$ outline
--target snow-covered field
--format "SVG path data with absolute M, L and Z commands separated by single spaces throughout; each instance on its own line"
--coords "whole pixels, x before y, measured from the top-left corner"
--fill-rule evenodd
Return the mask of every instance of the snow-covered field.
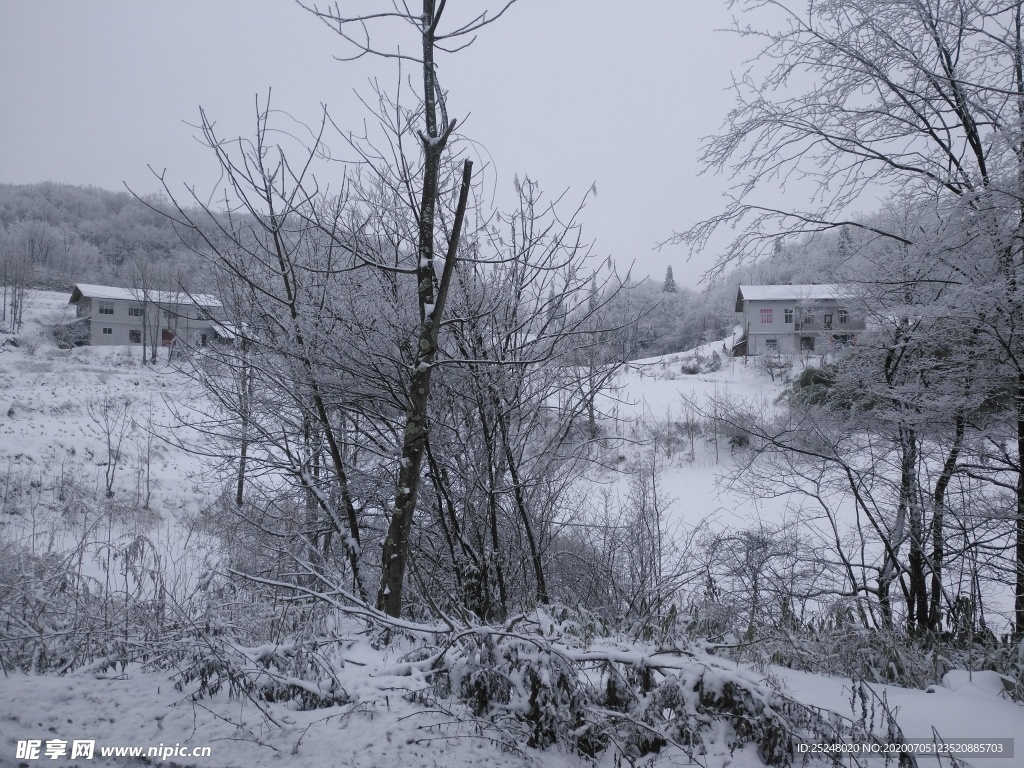
M 679 422 L 694 418 L 708 420 L 713 411 L 715 401 L 741 401 L 759 409 L 770 409 L 781 391 L 782 382 L 775 383 L 754 365 L 725 355 L 722 342 L 715 342 L 686 353 L 633 361 L 619 377 L 603 408 L 605 412 L 621 423 L 615 428 L 626 438 L 647 437 L 652 424 Z M 787 506 L 785 499 L 757 499 L 722 482 L 724 476 L 736 465 L 725 441 L 709 442 L 705 436 L 698 436 L 692 446 L 686 437 L 677 435 L 677 444 L 673 449 L 657 444 L 650 448 L 661 472 L 665 492 L 670 502 L 668 513 L 673 523 L 693 525 L 708 517 L 723 525 L 733 526 L 744 521 L 759 520 L 777 521 L 784 516 Z M 683 364 L 710 360 L 715 353 L 721 357 L 721 369 L 714 372 L 691 374 L 683 371 Z
M 64 765 L 291 766 L 512 766 L 579 766 L 593 763 L 553 748 L 538 750 L 510 742 L 484 720 L 458 719 L 436 701 L 413 701 L 406 695 L 417 680 L 395 672 L 395 649 L 375 650 L 366 637 L 353 631 L 345 640 L 343 684 L 349 704 L 301 712 L 284 703 L 257 702 L 242 696 L 195 697 L 195 685 L 176 690 L 172 673 L 118 667 L 101 672 L 84 666 L 61 676 L 31 676 L 5 669 L 0 677 L 0 766 Z M 99 497 L 108 486 L 108 441 L 96 406 L 104 401 L 128 402 L 134 425 L 125 431 L 119 465 L 112 482 L 113 500 L 124 499 L 137 508 L 148 495 L 149 514 L 141 519 L 115 521 L 103 536 L 144 536 L 193 580 L 216 556 L 216 544 L 188 526 L 215 500 L 219 488 L 207 462 L 162 440 L 173 421 L 170 404 L 195 401 L 184 380 L 169 365 L 141 366 L 140 350 L 120 348 L 57 350 L 50 339 L 39 341 L 39 323 L 61 311 L 65 294 L 32 293 L 24 337 L 38 339 L 30 345 L 0 347 L 0 469 L 4 508 L 0 534 L 40 553 L 61 551 L 61 543 L 94 535 L 76 511 L 61 507 L 59 478 L 86 485 Z M 933 729 L 945 739 L 1016 738 L 1016 753 L 967 762 L 989 768 L 1024 766 L 1024 708 L 1009 700 L 992 674 L 952 673 L 927 691 L 873 685 L 876 694 L 887 700 L 908 739 L 932 739 Z M 713 399 L 727 394 L 768 409 L 781 390 L 756 367 L 724 356 L 718 371 L 688 375 L 681 368 L 690 356 L 676 355 L 633 363 L 601 409 L 618 417 L 623 445 L 629 445 L 631 423 L 680 420 L 693 407 L 710 408 Z M 687 526 L 709 517 L 725 527 L 757 519 L 778 521 L 788 512 L 786 499 L 757 500 L 720 484 L 719 475 L 735 465 L 729 450 L 699 438 L 692 444 L 684 439 L 670 451 L 654 446 L 673 523 Z M 798 702 L 856 717 L 850 680 L 772 667 L 743 672 L 777 686 Z M 164 758 L 101 757 L 100 747 L 210 747 L 210 756 L 192 757 L 180 749 Z M 668 749 L 637 760 L 608 751 L 596 759 L 600 766 L 688 764 L 679 753 Z M 723 746 L 702 758 L 706 768 L 761 765 L 752 748 L 732 754 Z M 94 740 L 95 756 L 70 758 L 73 740 Z M 39 740 L 40 757 L 18 756 L 18 742 Z M 611 472 L 603 478 L 623 494 L 627 481 Z M 50 760 L 44 750 L 66 741 L 65 752 Z M 722 348 L 720 341 L 698 351 L 704 360 Z
M 121 443 L 121 460 L 114 475 L 119 494 L 130 494 L 136 501 L 146 492 L 145 469 L 149 470 L 148 484 L 153 504 L 166 511 L 193 509 L 208 502 L 212 486 L 204 482 L 204 462 L 189 454 L 169 447 L 164 438 L 174 437 L 168 425 L 175 424 L 168 403 L 186 403 L 195 398 L 185 382 L 165 361 L 166 353 L 162 350 L 159 364 L 143 366 L 139 347 L 85 347 L 60 351 L 39 324 L 58 315 L 68 298 L 64 293 L 30 291 L 23 337 L 29 342 L 18 349 L 10 345 L 0 346 L 0 467 L 29 476 L 50 474 L 64 467 L 66 476 L 74 475 L 98 489 L 104 489 L 108 450 L 97 407 L 106 397 L 119 411 L 121 404 L 128 403 L 128 429 Z M 145 438 L 152 432 L 157 438 L 150 445 Z

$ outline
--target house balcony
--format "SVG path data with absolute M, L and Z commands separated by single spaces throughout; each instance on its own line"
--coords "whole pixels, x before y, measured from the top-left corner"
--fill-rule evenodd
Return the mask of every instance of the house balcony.
M 830 323 L 825 323 L 819 320 L 798 322 L 793 324 L 794 331 L 802 333 L 826 333 L 839 334 L 864 331 L 866 327 L 865 321 L 861 319 L 850 318 L 844 323 L 839 323 L 837 318 Z

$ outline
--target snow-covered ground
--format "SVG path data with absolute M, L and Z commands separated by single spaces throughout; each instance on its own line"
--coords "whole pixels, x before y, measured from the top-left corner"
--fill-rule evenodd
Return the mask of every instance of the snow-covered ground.
M 592 763 L 554 748 L 539 750 L 508 742 L 485 721 L 457 720 L 436 703 L 413 703 L 405 695 L 412 680 L 394 675 L 395 650 L 375 650 L 365 637 L 354 633 L 346 646 L 343 680 L 350 704 L 301 712 L 286 705 L 220 695 L 197 699 L 194 686 L 176 690 L 172 673 L 115 668 L 102 673 L 82 667 L 63 676 L 31 676 L 5 669 L 0 677 L 0 766 L 64 765 L 291 766 L 495 766 L 578 766 Z M 188 402 L 196 397 L 171 366 L 141 366 L 141 350 L 120 348 L 59 350 L 47 339 L 24 346 L 0 346 L 0 467 L 4 477 L 5 520 L 0 520 L 1 535 L 30 544 L 35 552 L 59 551 L 62 537 L 82 537 L 81 521 L 64 509 L 65 521 L 54 519 L 55 478 L 64 476 L 89 485 L 98 496 L 105 489 L 108 448 L 94 408 L 104 397 L 130 401 L 137 424 L 126 436 L 112 496 L 137 503 L 148 492 L 151 514 L 141 520 L 118 522 L 147 537 L 184 567 L 198 571 L 215 547 L 190 531 L 190 558 L 180 557 L 185 523 L 210 505 L 218 490 L 204 461 L 150 435 L 160 435 L 173 420 L 168 402 Z M 725 356 L 719 341 L 693 353 L 635 362 L 619 379 L 603 410 L 616 416 L 625 446 L 637 422 L 677 421 L 720 396 L 740 397 L 759 408 L 771 408 L 781 388 L 754 365 Z M 990 674 L 953 673 L 940 685 L 925 691 L 873 685 L 878 696 L 884 695 L 908 738 L 932 738 L 933 728 L 945 738 L 1016 738 L 1016 753 L 967 762 L 990 768 L 1024 767 L 1024 708 L 1009 700 Z M 699 438 L 657 454 L 673 520 L 687 526 L 709 517 L 724 526 L 757 519 L 778 520 L 788 512 L 785 499 L 757 500 L 722 486 L 718 476 L 735 461 L 727 449 Z M 851 681 L 772 667 L 761 674 L 795 700 L 851 716 Z M 38 324 L 62 311 L 66 294 L 33 292 L 24 337 L 40 339 Z M 210 747 L 210 756 L 100 757 L 100 747 Z M 752 748 L 732 754 L 713 751 L 703 759 L 707 768 L 761 765 Z M 637 760 L 636 765 L 684 765 L 682 755 L 668 750 Z M 717 351 L 722 366 L 714 372 L 684 373 L 694 359 L 710 360 Z M 73 740 L 94 740 L 93 758 L 69 758 Z M 40 758 L 18 757 L 18 741 L 39 740 Z M 44 749 L 57 740 L 67 742 L 67 754 L 49 760 Z M 629 764 L 610 751 L 597 758 L 601 767 Z M 611 473 L 605 479 L 623 492 L 625 481 Z
M 923 691 L 884 685 L 871 685 L 873 692 L 893 709 L 906 739 L 932 741 L 935 733 L 948 743 L 968 739 L 1004 740 L 1015 739 L 1014 753 L 974 759 L 968 754 L 964 756 L 970 765 L 1006 768 L 1024 765 L 1024 707 L 1008 699 L 998 676 L 993 672 L 973 672 L 954 670 L 945 676 L 943 685 L 934 685 Z M 851 713 L 852 683 L 848 680 L 785 669 L 773 668 L 772 672 L 782 681 L 788 694 L 804 703 L 835 711 Z M 936 761 L 919 758 L 921 766 L 934 765 Z
M 195 397 L 182 377 L 167 365 L 163 349 L 156 365 L 141 365 L 141 347 L 83 347 L 70 350 L 58 350 L 52 338 L 46 335 L 41 324 L 59 315 L 69 296 L 62 293 L 35 291 L 29 293 L 22 336 L 27 341 L 19 348 L 3 344 L 7 337 L 0 335 L 0 439 L 0 467 L 26 475 L 49 474 L 64 467 L 66 476 L 74 475 L 103 490 L 108 453 L 104 429 L 89 412 L 99 416 L 97 407 L 106 398 L 119 407 L 127 401 L 131 423 L 121 446 L 122 459 L 116 471 L 115 484 L 119 492 L 137 497 L 146 490 L 139 476 L 148 432 L 156 436 L 150 447 L 149 482 L 153 505 L 168 509 L 191 509 L 208 502 L 211 487 L 203 483 L 204 462 L 187 453 L 171 449 L 162 439 L 171 436 L 168 425 L 175 423 L 167 403 L 189 402 Z
M 558 768 L 593 764 L 553 747 L 542 751 L 507 743 L 487 722 L 459 721 L 440 707 L 411 703 L 402 695 L 410 686 L 410 678 L 390 676 L 387 669 L 394 661 L 363 642 L 351 646 L 344 683 L 353 703 L 311 711 L 294 711 L 286 706 L 227 697 L 195 698 L 190 690 L 176 691 L 170 674 L 132 670 L 101 675 L 78 672 L 61 677 L 9 673 L 0 679 L 0 765 L 119 765 L 160 764 L 183 766 L 356 766 L 360 768 L 399 765 L 409 768 L 491 766 L 550 766 Z M 976 681 L 968 680 L 967 673 L 949 673 L 946 686 L 932 686 L 926 691 L 872 685 L 873 692 L 893 709 L 907 739 L 931 740 L 936 732 L 948 743 L 963 739 L 1015 740 L 1015 752 L 966 761 L 982 768 L 1013 768 L 1024 764 L 1024 708 L 1006 698 L 991 673 L 976 673 Z M 855 717 L 850 680 L 774 668 L 767 672 L 795 701 Z M 77 740 L 95 740 L 94 759 L 17 761 L 17 742 L 35 739 L 44 745 L 58 739 L 70 744 Z M 122 756 L 102 758 L 99 747 L 210 747 L 209 757 L 173 756 L 148 762 Z M 752 768 L 761 764 L 752 748 L 733 753 L 712 751 L 701 763 L 708 767 Z M 686 765 L 681 755 L 668 750 L 639 761 L 637 765 Z M 598 766 L 618 766 L 612 753 L 598 758 Z M 933 759 L 918 758 L 921 766 L 938 765 Z
M 563 767 L 584 765 L 579 759 L 552 751 L 527 756 L 494 743 L 495 736 L 473 726 L 458 725 L 445 713 L 407 702 L 398 688 L 386 693 L 376 686 L 353 687 L 350 693 L 359 696 L 358 704 L 302 712 L 265 704 L 266 716 L 250 700 L 231 700 L 225 695 L 195 701 L 190 691 L 178 692 L 167 674 L 129 673 L 106 678 L 77 674 L 61 677 L 29 677 L 17 674 L 0 680 L 0 766 L 16 765 L 17 740 L 67 740 L 96 740 L 93 760 L 72 760 L 68 757 L 55 760 L 24 761 L 26 765 L 125 766 L 144 764 L 129 757 L 101 757 L 99 747 L 210 747 L 210 757 L 169 757 L 144 762 L 151 765 L 220 767 L 323 766 L 434 768 L 486 765 L 502 768 L 529 765 Z M 351 662 L 358 675 L 368 677 L 383 664 L 379 655 L 356 653 Z
M 715 402 L 742 402 L 757 410 L 771 409 L 782 390 L 782 381 L 774 382 L 753 362 L 726 356 L 724 342 L 718 341 L 689 352 L 633 361 L 617 378 L 614 389 L 606 396 L 601 408 L 613 419 L 618 434 L 627 439 L 649 439 L 652 425 L 681 423 L 694 419 L 712 421 Z M 754 520 L 779 521 L 788 509 L 786 499 L 757 499 L 721 481 L 735 465 L 726 440 L 710 441 L 707 435 L 697 435 L 695 441 L 677 432 L 672 446 L 656 443 L 645 450 L 656 460 L 669 505 L 668 514 L 674 524 L 693 525 L 705 519 L 713 519 L 721 525 L 733 526 Z M 717 354 L 721 366 L 716 372 L 688 373 L 685 367 L 700 365 L 707 368 Z

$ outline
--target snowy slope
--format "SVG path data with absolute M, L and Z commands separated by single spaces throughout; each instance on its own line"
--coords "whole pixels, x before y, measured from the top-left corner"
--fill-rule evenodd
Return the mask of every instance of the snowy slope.
M 716 403 L 727 401 L 742 403 L 752 411 L 771 411 L 784 386 L 782 379 L 774 381 L 752 360 L 728 357 L 724 351 L 728 340 L 711 343 L 687 352 L 633 361 L 621 372 L 600 404 L 612 432 L 621 439 L 618 454 L 626 459 L 615 472 L 603 476 L 620 502 L 628 496 L 630 482 L 639 464 L 656 466 L 665 504 L 666 530 L 691 531 L 698 527 L 721 529 L 777 523 L 787 518 L 802 500 L 783 496 L 774 498 L 754 497 L 749 491 L 730 482 L 737 465 L 746 459 L 742 452 L 734 453 L 726 436 L 709 433 L 709 425 L 714 424 Z M 693 425 L 691 435 L 686 432 L 687 423 Z

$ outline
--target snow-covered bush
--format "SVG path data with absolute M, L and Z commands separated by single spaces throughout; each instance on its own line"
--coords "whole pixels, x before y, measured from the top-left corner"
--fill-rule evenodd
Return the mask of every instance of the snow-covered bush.
M 576 622 L 553 621 L 544 611 L 514 627 L 480 627 L 459 632 L 447 647 L 417 662 L 434 679 L 438 697 L 454 695 L 466 705 L 467 715 L 505 730 L 514 740 L 536 748 L 557 744 L 591 758 L 609 749 L 632 760 L 671 747 L 695 760 L 712 753 L 727 754 L 751 744 L 766 765 L 789 766 L 795 762 L 794 745 L 800 741 L 849 739 L 858 732 L 856 722 L 800 705 L 759 680 L 756 673 L 745 672 L 687 643 L 653 646 L 625 643 L 610 630 L 582 644 L 574 634 L 561 631 Z
M 1004 639 L 973 637 L 960 640 L 938 636 L 908 636 L 905 632 L 866 628 L 853 623 L 826 624 L 812 621 L 792 631 L 764 629 L 760 642 L 734 657 L 738 660 L 778 665 L 819 674 L 856 678 L 872 683 L 892 684 L 920 689 L 940 683 L 944 675 L 952 669 L 994 670 L 1015 682 L 1015 690 L 1009 692 L 1017 701 L 1024 701 L 1024 661 L 1021 657 L 1021 643 Z
M 101 584 L 77 572 L 62 554 L 54 552 L 34 553 L 23 544 L 0 539 L 0 662 L 5 669 L 15 669 L 31 673 L 64 672 L 100 658 L 105 658 L 114 651 L 115 637 L 102 620 L 105 611 L 114 607 L 103 597 Z
M 769 376 L 774 383 L 777 377 L 785 381 L 792 370 L 794 363 L 791 356 L 785 356 L 779 353 L 761 355 L 758 359 L 758 368 Z
M 153 544 L 139 535 L 87 551 L 33 553 L 24 546 L 0 538 L 0 666 L 35 673 L 64 673 L 85 667 L 99 673 L 133 664 L 175 671 L 176 685 L 200 698 L 224 692 L 233 697 L 245 696 L 263 701 L 285 701 L 299 710 L 330 706 L 349 700 L 338 680 L 338 670 L 345 664 L 341 640 L 325 626 L 323 605 L 293 611 L 293 620 L 285 625 L 271 595 L 246 592 L 226 579 L 210 579 L 181 599 L 168 589 L 163 566 Z M 79 566 L 92 558 L 118 575 L 112 584 L 82 571 Z
M 46 338 L 43 332 L 39 329 L 35 329 L 20 336 L 20 345 L 26 352 L 30 356 L 34 356 L 44 342 Z
M 700 373 L 702 369 L 700 361 L 695 358 L 690 358 L 682 361 L 680 365 L 680 372 L 685 375 L 696 375 Z
M 180 661 L 175 686 L 182 691 L 190 690 L 196 698 L 212 697 L 223 691 L 233 698 L 247 697 L 264 702 L 284 702 L 294 709 L 305 710 L 335 706 L 349 701 L 349 697 L 339 681 L 338 672 L 344 665 L 344 657 L 338 639 L 305 637 L 303 633 L 294 633 L 277 642 L 256 646 L 245 646 L 229 636 L 197 634 L 186 657 Z
M 666 675 L 638 704 L 636 717 L 653 727 L 661 726 L 672 740 L 695 750 L 699 754 L 705 738 L 716 731 L 716 725 L 725 725 L 725 740 L 730 751 L 750 742 L 757 744 L 759 755 L 767 765 L 789 765 L 793 758 L 793 736 L 784 719 L 773 709 L 774 695 L 765 688 L 753 685 L 732 672 L 699 664 Z
M 471 633 L 464 640 L 448 669 L 452 690 L 467 703 L 474 715 L 505 719 L 525 731 L 527 747 L 544 747 L 558 743 L 567 744 L 592 757 L 602 740 L 591 733 L 584 717 L 589 698 L 574 665 L 545 642 L 528 635 L 496 635 L 483 628 L 479 634 Z
M 683 358 L 680 364 L 680 373 L 687 375 L 692 375 L 713 373 L 720 370 L 723 364 L 723 357 L 716 351 L 712 351 L 711 356 L 704 356 L 698 352 L 690 356 Z

